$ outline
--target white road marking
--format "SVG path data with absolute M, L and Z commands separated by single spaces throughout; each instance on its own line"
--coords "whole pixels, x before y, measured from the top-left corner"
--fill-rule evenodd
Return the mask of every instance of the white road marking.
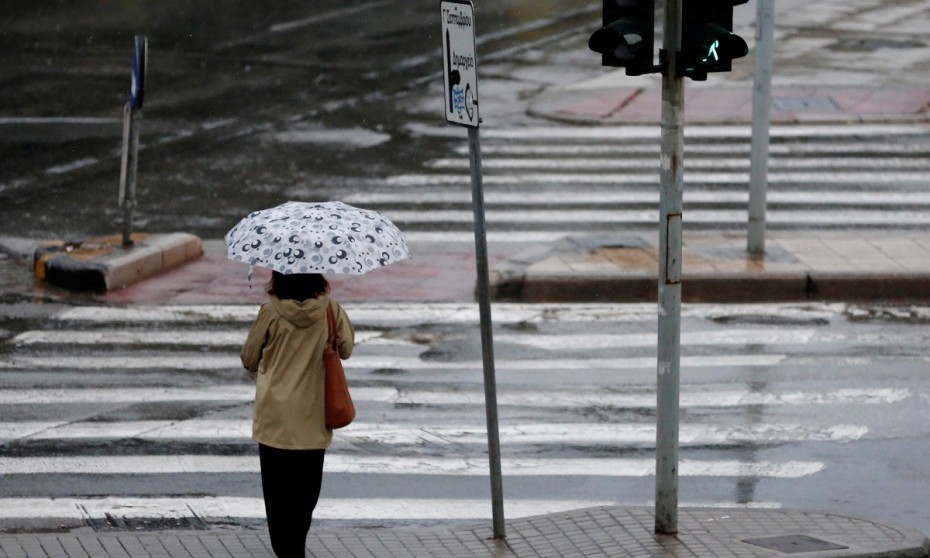
M 145 331 L 107 328 L 103 329 L 78 331 L 70 330 L 34 330 L 21 333 L 12 339 L 12 344 L 27 345 L 68 345 L 115 346 L 119 345 L 152 346 L 164 345 L 204 347 L 228 347 L 241 348 L 248 333 L 247 329 L 231 331 L 216 330 L 212 331 Z M 356 331 L 355 338 L 356 345 L 383 346 L 417 346 L 414 342 L 396 339 L 384 338 L 381 332 L 363 331 Z
M 114 346 L 119 345 L 133 345 L 137 346 L 150 345 L 196 346 L 209 347 L 242 346 L 246 338 L 247 330 L 231 331 L 131 331 L 123 329 L 76 330 L 37 330 L 24 332 L 13 338 L 12 343 L 20 345 L 65 345 L 69 344 Z
M 499 155 L 512 156 L 587 156 L 598 155 L 651 157 L 659 158 L 661 146 L 658 142 L 650 143 L 611 144 L 582 142 L 572 143 L 545 143 L 533 142 L 519 143 L 511 142 L 505 143 L 487 142 L 482 145 L 482 154 L 494 157 Z M 786 142 L 770 145 L 769 154 L 782 156 L 819 154 L 824 155 L 834 155 L 840 153 L 847 155 L 870 155 L 879 154 L 899 156 L 905 153 L 920 153 L 930 150 L 930 145 L 925 139 L 916 137 L 905 143 L 877 143 L 864 141 L 855 143 L 819 142 L 804 141 L 800 142 Z M 750 142 L 716 144 L 704 143 L 685 146 L 685 158 L 693 157 L 742 154 L 749 156 L 751 149 Z M 468 146 L 460 146 L 454 150 L 461 155 L 468 155 Z
M 521 170 L 534 171 L 557 170 L 573 171 L 582 170 L 634 170 L 656 172 L 659 167 L 659 158 L 623 158 L 619 157 L 558 159 L 554 158 L 514 158 L 497 157 L 485 159 L 482 163 L 482 169 L 499 170 Z M 834 169 L 847 170 L 853 167 L 866 167 L 873 171 L 880 169 L 917 169 L 925 172 L 930 171 L 930 165 L 927 161 L 917 158 L 885 157 L 881 158 L 869 157 L 811 157 L 799 158 L 773 157 L 769 159 L 770 172 L 778 173 L 782 170 L 801 169 L 814 169 L 821 170 Z M 746 158 L 733 158 L 718 157 L 714 158 L 688 158 L 684 164 L 686 175 L 691 169 L 738 170 L 749 170 L 750 160 Z M 442 158 L 429 161 L 426 167 L 438 169 L 470 169 L 470 161 L 466 158 Z
M 362 11 L 377 10 L 379 6 L 387 4 L 386 0 L 379 2 L 369 2 L 364 5 L 352 6 L 320 13 L 317 13 L 311 17 L 275 24 L 269 27 L 269 31 L 273 33 L 289 32 L 322 22 L 337 18 L 347 16 Z
M 242 347 L 247 330 L 227 331 L 132 331 L 108 328 L 88 331 L 62 330 L 35 330 L 22 333 L 11 339 L 14 345 L 69 345 L 114 346 L 120 345 L 151 346 L 169 345 L 189 347 Z M 816 338 L 819 344 L 827 340 L 860 344 L 867 339 L 872 343 L 888 341 L 880 336 L 819 336 L 819 331 L 812 329 L 782 330 L 761 329 L 753 330 L 734 329 L 725 331 L 687 332 L 682 334 L 681 346 L 696 345 L 726 345 L 763 344 L 767 345 L 808 344 Z M 573 335 L 535 334 L 505 334 L 495 335 L 495 341 L 547 350 L 604 349 L 656 346 L 656 334 L 595 334 Z M 411 340 L 384 338 L 380 332 L 356 331 L 356 345 L 377 346 L 399 346 L 415 348 L 423 346 Z M 914 336 L 908 342 L 920 342 L 926 340 L 927 336 Z
M 484 140 L 504 140 L 551 141 L 574 140 L 602 141 L 607 140 L 659 140 L 661 131 L 658 126 L 633 125 L 629 126 L 599 126 L 595 127 L 573 126 L 520 127 L 506 128 L 488 128 L 481 133 Z M 922 123 L 909 124 L 864 124 L 771 126 L 770 135 L 777 138 L 801 138 L 805 139 L 833 137 L 881 136 L 888 135 L 926 137 L 930 132 L 930 125 Z M 750 126 L 740 125 L 689 125 L 684 132 L 686 138 L 723 140 L 728 139 L 750 139 L 752 131 Z M 420 135 L 446 137 L 457 132 L 446 126 L 428 126 L 410 123 L 407 128 Z
M 517 210 L 489 209 L 486 214 L 488 224 L 534 224 L 549 225 L 581 223 L 596 224 L 654 224 L 658 222 L 659 214 L 657 209 L 551 209 Z M 789 224 L 808 223 L 820 225 L 834 224 L 853 225 L 930 225 L 930 211 L 909 211 L 878 209 L 857 209 L 834 213 L 818 210 L 771 210 L 767 212 L 767 222 L 773 224 Z M 472 223 L 473 213 L 469 210 L 436 210 L 427 212 L 411 210 L 385 210 L 381 213 L 393 221 L 409 224 Z M 695 209 L 685 213 L 684 222 L 715 224 L 744 224 L 746 217 L 745 211 L 722 209 Z
M 521 173 L 513 175 L 489 174 L 482 179 L 486 186 L 505 186 L 543 184 L 561 185 L 622 184 L 659 184 L 659 174 L 656 170 L 644 169 L 638 172 L 612 173 Z M 800 183 L 832 184 L 851 183 L 857 184 L 870 183 L 927 183 L 927 172 L 890 171 L 884 172 L 867 171 L 859 172 L 817 171 L 797 172 L 775 171 L 768 175 L 769 185 Z M 380 181 L 384 186 L 398 187 L 467 185 L 471 182 L 468 172 L 453 174 L 404 174 L 391 176 Z M 685 184 L 748 184 L 749 172 L 697 172 L 685 172 L 684 178 Z
M 251 440 L 252 426 L 251 418 L 221 420 L 201 419 L 178 421 L 77 422 L 71 423 L 40 422 L 0 423 L 0 440 L 35 440 L 122 439 L 129 438 L 149 440 Z M 830 425 L 811 427 L 797 424 L 731 425 L 681 425 L 679 440 L 682 445 L 714 445 L 738 443 L 823 442 L 848 442 L 860 439 L 868 433 L 868 427 L 856 425 Z M 527 444 L 550 444 L 628 446 L 639 445 L 654 446 L 656 438 L 655 425 L 645 424 L 572 423 L 568 424 L 533 424 L 505 425 L 498 430 L 504 445 Z M 468 444 L 484 444 L 487 440 L 486 428 L 472 425 L 431 424 L 425 422 L 417 427 L 389 423 L 379 424 L 357 423 L 337 432 L 336 438 L 345 444 L 368 442 L 395 445 L 422 444 L 425 440 L 435 445 Z
M 820 442 L 848 442 L 860 439 L 868 433 L 868 427 L 856 425 L 831 425 L 820 427 L 811 427 L 795 424 L 773 424 L 742 426 L 697 425 L 685 424 L 681 426 L 679 440 L 682 445 L 710 445 L 739 443 Z M 505 425 L 500 428 L 500 436 L 505 446 L 512 444 L 535 444 L 617 446 L 639 446 L 654 447 L 656 440 L 655 425 L 591 423 L 571 423 L 567 424 L 537 424 Z M 382 425 L 369 425 L 361 424 L 339 434 L 341 439 L 348 441 L 365 441 L 392 444 L 414 444 L 429 440 L 433 443 L 483 444 L 487 442 L 487 429 L 472 426 L 428 425 L 415 429 Z
M 56 126 L 61 125 L 88 125 L 113 124 L 117 125 L 121 123 L 123 119 L 100 117 L 70 117 L 52 116 L 50 117 L 0 117 L 0 125 L 14 125 L 33 124 L 52 125 Z
M 126 404 L 149 402 L 217 401 L 250 402 L 254 400 L 255 389 L 252 385 L 216 386 L 206 388 L 191 387 L 177 388 L 135 388 L 131 387 L 62 389 L 55 388 L 35 389 L 0 389 L 0 405 L 29 405 L 95 403 Z M 690 386 L 682 391 L 679 402 L 682 407 L 726 407 L 772 405 L 876 405 L 897 403 L 915 395 L 911 390 L 888 388 L 848 388 L 821 392 L 804 391 L 767 392 L 744 390 L 709 390 Z M 522 406 L 546 408 L 575 408 L 602 407 L 648 409 L 656 406 L 656 393 L 651 390 L 635 390 L 620 392 L 580 387 L 570 392 L 545 390 L 501 389 L 497 398 L 500 406 Z M 352 387 L 352 395 L 355 402 L 442 406 L 451 405 L 484 405 L 484 392 L 479 390 L 433 391 L 400 389 L 388 387 Z M 7 430 L 0 431 L 16 433 L 25 423 L 5 423 Z M 54 425 L 64 424 L 60 421 L 35 424 Z
M 108 328 L 93 330 L 34 330 L 21 333 L 12 339 L 13 344 L 31 346 L 35 345 L 138 346 L 153 346 L 170 345 L 184 347 L 240 348 L 245 340 L 246 330 L 228 331 L 198 331 L 182 330 L 160 331 L 136 331 Z M 695 331 L 682 333 L 681 343 L 683 348 L 690 346 L 775 345 L 792 345 L 841 343 L 847 345 L 884 345 L 891 341 L 886 335 L 868 333 L 844 335 L 815 329 L 733 329 L 721 331 Z M 495 342 L 524 346 L 546 351 L 605 350 L 623 348 L 647 348 L 657 346 L 656 333 L 628 334 L 521 334 L 503 333 L 495 335 Z M 383 337 L 383 333 L 375 331 L 356 331 L 356 345 L 368 347 L 403 347 L 413 349 L 423 348 L 424 345 L 413 340 Z M 894 341 L 897 345 L 926 343 L 930 338 L 929 332 L 906 335 L 896 335 Z
M 659 202 L 659 193 L 653 189 L 637 190 L 632 189 L 603 191 L 592 190 L 544 191 L 535 189 L 519 192 L 492 191 L 485 195 L 486 204 L 517 204 L 533 206 L 563 206 L 621 204 L 651 204 Z M 908 206 L 930 203 L 930 192 L 866 192 L 849 190 L 837 191 L 780 191 L 767 192 L 767 200 L 771 203 L 800 205 L 804 204 L 867 205 L 885 205 Z M 413 198 L 408 191 L 388 191 L 355 193 L 347 196 L 344 201 L 360 205 L 393 203 L 419 206 L 439 204 L 467 204 L 471 201 L 468 193 L 455 191 L 418 192 Z M 687 190 L 684 194 L 684 202 L 689 203 L 747 203 L 749 196 L 745 190 L 713 191 Z
M 174 455 L 111 456 L 0 458 L 0 469 L 6 475 L 69 474 L 171 474 L 259 473 L 258 456 Z M 469 458 L 417 456 L 412 457 L 345 455 L 329 452 L 326 457 L 324 469 L 328 474 L 442 475 L 486 476 L 488 464 L 484 456 Z M 506 457 L 501 462 L 504 476 L 580 476 L 643 477 L 655 474 L 655 460 L 648 458 L 570 458 L 556 459 Z M 818 461 L 788 461 L 784 462 L 682 459 L 679 464 L 680 475 L 698 477 L 739 477 L 798 478 L 815 474 L 827 467 Z
M 259 306 L 255 305 L 193 305 L 116 307 L 112 306 L 85 306 L 70 308 L 54 315 L 56 321 L 135 323 L 194 323 L 211 324 L 250 323 L 257 314 Z M 655 303 L 626 304 L 616 303 L 494 303 L 492 307 L 492 317 L 495 324 L 538 323 L 613 322 L 632 322 L 653 321 L 657 319 L 657 307 Z M 478 304 L 464 303 L 345 303 L 345 308 L 356 326 L 371 326 L 443 323 L 479 324 Z M 682 304 L 682 318 L 712 319 L 723 316 L 773 316 L 783 318 L 828 319 L 840 316 L 856 306 L 841 303 L 825 304 L 790 303 L 786 304 Z M 930 306 L 912 306 L 912 311 L 922 316 L 930 317 Z
M 90 157 L 91 158 L 83 158 L 61 165 L 50 167 L 45 170 L 45 174 L 64 174 L 78 169 L 96 164 L 99 159 Z
M 155 370 L 162 369 L 196 371 L 235 370 L 243 368 L 239 358 L 234 356 L 192 354 L 187 356 L 173 355 L 160 355 L 156 358 L 149 356 L 15 356 L 9 360 L 0 361 L 0 369 L 113 370 Z M 632 369 L 653 368 L 657 365 L 654 357 L 629 357 L 631 358 L 495 360 L 495 368 L 500 371 L 554 371 L 608 369 Z M 484 370 L 482 361 L 440 362 L 425 361 L 415 357 L 377 356 L 357 356 L 342 362 L 347 370 L 399 369 L 408 370 Z M 763 367 L 776 365 L 785 359 L 785 355 L 768 354 L 764 355 L 740 355 L 682 356 L 681 367 Z
M 487 236 L 488 244 L 508 244 L 541 243 L 555 242 L 567 236 L 578 235 L 589 235 L 592 231 L 580 229 L 576 230 L 523 231 L 488 231 Z M 474 233 L 465 231 L 409 231 L 404 233 L 408 245 L 429 243 L 434 244 L 474 244 Z
M 655 347 L 657 343 L 657 333 L 631 334 L 593 334 L 571 335 L 533 334 L 505 334 L 496 335 L 494 339 L 496 343 L 509 343 L 544 350 L 560 351 L 609 349 L 643 347 Z M 819 332 L 814 329 L 731 329 L 733 330 L 714 331 L 682 332 L 680 342 L 683 349 L 688 346 L 755 345 L 784 345 L 807 344 L 813 341 Z

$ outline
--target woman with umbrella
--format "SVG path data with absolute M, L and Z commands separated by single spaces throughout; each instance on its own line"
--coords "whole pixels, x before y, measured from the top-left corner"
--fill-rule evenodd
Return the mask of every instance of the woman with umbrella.
M 303 557 L 306 538 L 321 489 L 324 455 L 332 440 L 332 430 L 326 427 L 324 419 L 324 385 L 323 350 L 328 336 L 327 309 L 332 304 L 338 340 L 337 345 L 340 358 L 349 358 L 354 345 L 354 330 L 348 317 L 339 304 L 328 296 L 329 284 L 321 274 L 284 274 L 274 271 L 268 289 L 270 301 L 262 306 L 242 349 L 241 360 L 246 369 L 256 374 L 256 396 L 253 420 L 253 438 L 258 441 L 262 484 L 269 532 L 273 550 L 279 558 Z
M 354 347 L 354 329 L 343 307 L 328 295 L 329 285 L 323 273 L 359 274 L 409 257 L 401 232 L 376 212 L 365 211 L 337 202 L 311 204 L 290 202 L 278 207 L 250 214 L 226 235 L 228 257 L 274 270 L 267 290 L 271 299 L 261 307 L 240 354 L 244 367 L 256 376 L 256 396 L 253 420 L 253 438 L 258 442 L 263 493 L 272 548 L 279 558 L 303 557 L 312 515 L 320 494 L 324 457 L 333 435 L 324 418 L 324 346 L 334 331 L 339 357 L 348 359 Z

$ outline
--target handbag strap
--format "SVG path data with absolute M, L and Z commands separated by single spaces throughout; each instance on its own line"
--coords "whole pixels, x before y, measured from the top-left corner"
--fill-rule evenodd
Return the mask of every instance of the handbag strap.
M 336 349 L 338 341 L 336 323 L 331 301 L 327 307 L 327 316 L 329 331 L 327 342 L 328 346 Z

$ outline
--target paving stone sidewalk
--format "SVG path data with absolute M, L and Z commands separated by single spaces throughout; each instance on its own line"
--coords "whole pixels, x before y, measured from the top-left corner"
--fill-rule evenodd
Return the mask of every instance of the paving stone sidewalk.
M 342 558 L 571 557 L 769 557 L 789 555 L 812 557 L 930 557 L 930 540 L 917 530 L 840 514 L 797 510 L 685 508 L 679 510 L 679 535 L 655 535 L 653 508 L 635 507 L 599 507 L 508 521 L 506 541 L 493 539 L 490 525 L 458 530 L 433 528 L 355 529 L 312 529 L 307 544 L 308 556 Z M 233 558 L 273 556 L 265 531 L 234 530 L 230 531 L 116 532 L 76 534 L 24 534 L 0 536 L 0 558 L 34 557 L 85 557 L 144 558 L 148 557 Z

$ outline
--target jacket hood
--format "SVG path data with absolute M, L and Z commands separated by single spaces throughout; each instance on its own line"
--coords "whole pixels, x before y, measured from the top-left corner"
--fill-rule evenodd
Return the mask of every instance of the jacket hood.
M 272 297 L 269 303 L 275 311 L 285 319 L 298 327 L 308 327 L 326 320 L 326 309 L 329 303 L 329 296 L 322 295 L 317 298 L 310 299 L 300 302 L 290 299 L 280 299 Z

